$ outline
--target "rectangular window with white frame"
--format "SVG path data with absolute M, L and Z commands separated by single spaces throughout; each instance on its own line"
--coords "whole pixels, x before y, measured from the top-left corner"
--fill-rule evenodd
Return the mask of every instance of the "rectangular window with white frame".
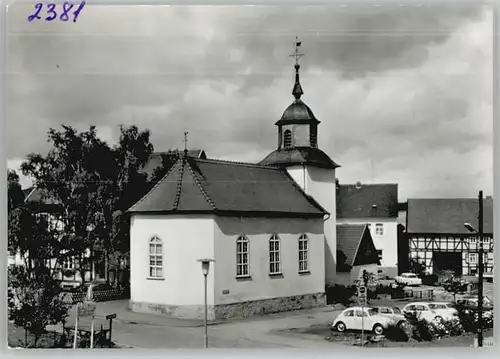
M 299 273 L 302 273 L 309 272 L 308 261 L 308 250 L 309 248 L 308 243 L 308 239 L 307 235 L 304 234 L 299 237 L 298 247 L 299 246 L 298 250 L 299 256 Z
M 383 236 L 384 234 L 384 227 L 382 223 L 376 223 L 375 228 L 375 235 L 378 236 Z
M 469 253 L 468 256 L 468 262 L 471 264 L 477 264 L 478 260 L 478 254 L 476 253 Z
M 276 235 L 272 235 L 269 241 L 269 274 L 272 275 L 281 274 L 280 255 L 280 238 Z
M 160 238 L 156 237 L 151 238 L 149 242 L 149 278 L 158 279 L 162 279 L 164 275 L 163 270 L 163 244 Z
M 236 277 L 241 278 L 250 277 L 249 266 L 249 243 L 248 239 L 244 236 L 240 236 L 237 240 L 236 245 Z

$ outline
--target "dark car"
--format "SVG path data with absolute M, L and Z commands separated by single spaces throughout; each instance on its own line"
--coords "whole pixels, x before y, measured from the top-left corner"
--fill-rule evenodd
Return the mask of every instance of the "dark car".
M 443 288 L 447 291 L 449 292 L 453 290 L 453 289 L 457 284 L 457 291 L 460 292 L 466 292 L 469 284 L 468 282 L 461 278 L 453 278 L 453 277 L 445 280 L 442 284 Z
M 479 299 L 477 296 L 465 296 L 457 298 L 456 303 L 456 304 L 461 306 L 465 308 L 466 309 L 476 310 L 478 309 Z M 491 300 L 487 297 L 483 297 L 483 310 L 486 311 L 492 311 L 493 309 L 493 304 Z

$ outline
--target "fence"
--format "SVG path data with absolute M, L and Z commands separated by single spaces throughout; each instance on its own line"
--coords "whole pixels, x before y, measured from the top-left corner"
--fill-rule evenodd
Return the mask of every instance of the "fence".
M 434 297 L 434 290 L 432 289 L 405 289 L 405 297 L 407 297 L 417 299 L 433 299 Z
M 104 290 L 94 290 L 93 293 L 94 299 L 96 302 L 100 302 L 116 300 L 125 299 L 128 297 L 126 290 L 120 289 L 106 289 Z M 86 292 L 72 292 L 74 293 L 68 292 L 70 293 L 63 293 L 63 302 L 66 304 L 74 304 L 83 302 L 87 294 Z
M 494 347 L 494 339 L 493 337 L 483 338 L 483 347 Z M 474 343 L 473 345 L 474 347 L 478 347 L 478 340 L 476 336 L 474 339 Z

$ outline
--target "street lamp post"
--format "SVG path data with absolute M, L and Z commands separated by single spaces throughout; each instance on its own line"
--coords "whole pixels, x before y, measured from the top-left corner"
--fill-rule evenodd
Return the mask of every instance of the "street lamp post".
M 478 341 L 478 347 L 483 347 L 483 302 L 484 298 L 483 293 L 484 268 L 483 261 L 484 257 L 483 236 L 483 191 L 479 191 L 479 195 L 478 198 L 479 202 L 478 215 L 478 231 L 469 223 L 464 223 L 464 225 L 468 230 L 472 232 L 476 232 L 478 236 L 479 247 L 478 254 L 479 255 L 478 262 L 478 327 L 478 331 L 477 335 Z
M 208 348 L 208 315 L 207 292 L 207 277 L 209 273 L 210 266 L 210 262 L 214 262 L 214 259 L 204 258 L 205 259 L 200 259 L 197 261 L 201 262 L 202 267 L 202 271 L 204 278 L 204 330 L 205 348 Z

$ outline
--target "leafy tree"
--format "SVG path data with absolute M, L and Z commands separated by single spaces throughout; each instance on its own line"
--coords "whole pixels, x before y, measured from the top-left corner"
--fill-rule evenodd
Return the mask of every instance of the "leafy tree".
M 53 146 L 46 157 L 39 154 L 29 154 L 27 160 L 21 166 L 23 173 L 33 178 L 36 186 L 42 195 L 42 199 L 53 204 L 58 207 L 59 219 L 63 223 L 64 229 L 57 238 L 66 250 L 61 252 L 66 256 L 75 256 L 80 264 L 77 269 L 83 279 L 92 259 L 83 256 L 88 247 L 92 254 L 102 246 L 102 238 L 96 235 L 94 229 L 100 226 L 102 221 L 102 208 L 106 201 L 104 194 L 102 183 L 112 180 L 112 154 L 107 144 L 99 139 L 94 125 L 87 131 L 79 133 L 71 127 L 63 125 L 63 131 L 49 130 L 48 137 Z
M 142 171 L 153 151 L 149 131 L 140 131 L 136 126 L 120 127 L 121 134 L 117 145 L 111 147 L 105 142 L 98 138 L 95 126 L 91 126 L 88 131 L 78 132 L 70 126 L 62 126 L 62 130 L 50 129 L 47 137 L 53 147 L 46 156 L 31 153 L 21 167 L 24 174 L 34 179 L 35 184 L 43 199 L 57 207 L 57 212 L 64 228 L 56 235 L 64 250 L 57 260 L 72 256 L 76 258 L 78 263 L 77 269 L 83 281 L 91 263 L 107 258 L 111 262 L 120 263 L 129 253 L 129 230 L 130 220 L 126 211 L 149 190 L 147 175 Z M 89 250 L 90 256 L 84 255 Z
M 419 258 L 412 258 L 410 261 L 410 272 L 414 273 L 418 276 L 420 277 L 425 276 L 426 272 L 426 268 L 424 262 L 423 264 Z
M 19 177 L 16 171 L 12 170 L 8 170 L 7 176 L 8 198 L 8 213 L 23 205 L 24 201 L 24 195 L 19 181 Z

